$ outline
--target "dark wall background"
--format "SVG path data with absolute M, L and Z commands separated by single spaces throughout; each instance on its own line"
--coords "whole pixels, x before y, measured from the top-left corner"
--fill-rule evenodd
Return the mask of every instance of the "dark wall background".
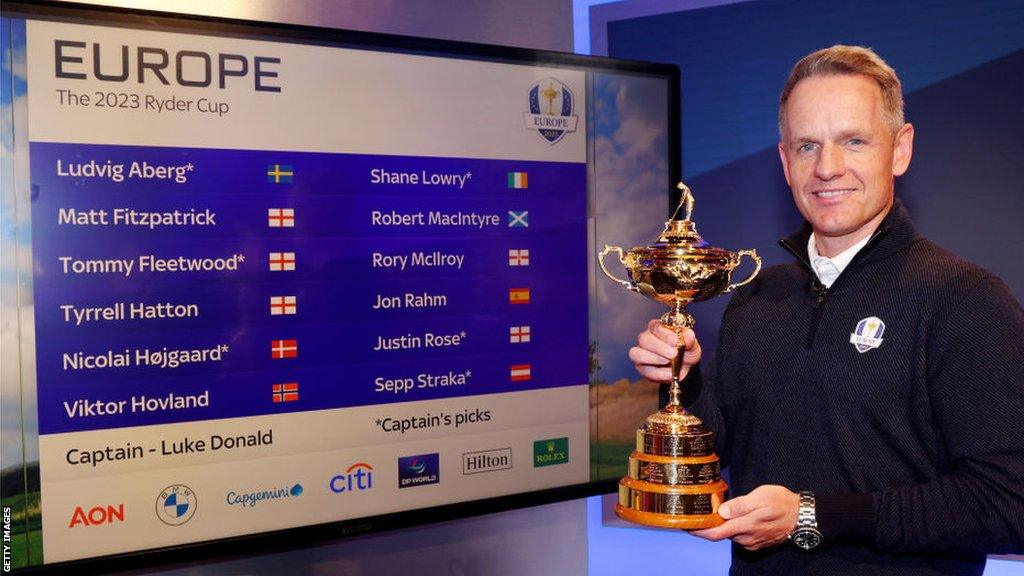
M 899 74 L 904 86 L 907 119 L 916 127 L 915 152 L 909 172 L 897 181 L 897 195 L 908 207 L 919 230 L 944 247 L 987 268 L 1005 280 L 1019 300 L 1024 300 L 1024 4 L 1018 1 L 990 0 L 967 2 L 895 0 L 867 0 L 855 3 L 832 0 L 762 0 L 672 13 L 608 23 L 608 43 L 610 56 L 678 64 L 682 72 L 683 174 L 698 198 L 694 216 L 703 237 L 714 245 L 734 250 L 755 247 L 767 265 L 791 260 L 775 241 L 796 229 L 801 221 L 783 177 L 777 153 L 777 95 L 792 65 L 806 53 L 837 43 L 867 45 L 876 50 Z M 727 297 L 692 307 L 705 350 L 712 350 Z

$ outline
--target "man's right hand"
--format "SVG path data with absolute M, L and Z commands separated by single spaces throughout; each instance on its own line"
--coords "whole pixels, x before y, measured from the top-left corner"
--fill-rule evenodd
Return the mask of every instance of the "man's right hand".
M 671 361 L 677 354 L 677 338 L 674 331 L 666 327 L 658 320 L 651 320 L 646 330 L 638 334 L 637 345 L 629 350 L 629 357 L 642 377 L 655 382 L 670 382 L 672 377 L 671 370 Z M 701 356 L 701 349 L 693 329 L 685 329 L 682 335 L 683 345 L 683 357 L 679 375 L 680 381 L 687 375 L 690 367 L 698 363 Z

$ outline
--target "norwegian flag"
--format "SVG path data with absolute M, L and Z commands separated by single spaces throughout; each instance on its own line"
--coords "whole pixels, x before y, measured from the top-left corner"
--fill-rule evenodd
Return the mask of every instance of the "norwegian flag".
M 509 266 L 530 266 L 530 261 L 529 259 L 530 255 L 528 249 L 509 249 Z
M 299 399 L 299 383 L 284 383 L 282 384 L 274 384 L 272 388 L 273 400 L 274 403 L 289 402 L 293 402 Z
M 527 325 L 523 326 L 510 326 L 510 343 L 526 343 L 530 342 L 530 334 L 531 336 L 530 326 Z
M 294 252 L 271 252 L 269 255 L 269 271 L 294 271 L 296 268 L 296 257 Z
M 296 296 L 272 296 L 270 299 L 270 315 L 293 315 L 297 313 L 297 301 Z
M 512 365 L 510 369 L 510 377 L 512 381 L 527 381 L 531 380 L 531 364 L 523 364 L 521 365 Z
M 296 358 L 298 351 L 297 339 L 292 339 L 288 340 L 271 340 L 271 355 L 272 359 L 277 359 Z
M 295 219 L 294 209 L 286 208 L 268 208 L 268 226 L 272 228 L 287 227 L 294 227 Z

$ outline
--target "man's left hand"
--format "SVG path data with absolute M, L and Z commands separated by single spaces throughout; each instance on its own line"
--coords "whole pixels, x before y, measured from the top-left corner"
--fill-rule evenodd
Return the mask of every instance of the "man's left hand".
M 693 535 L 713 541 L 718 541 L 728 538 L 748 550 L 753 551 L 785 542 L 788 535 L 796 527 L 799 504 L 799 495 L 782 486 L 772 485 L 762 485 L 746 495 L 734 498 L 722 504 L 719 508 L 719 514 L 727 521 L 723 524 L 713 528 L 691 531 Z

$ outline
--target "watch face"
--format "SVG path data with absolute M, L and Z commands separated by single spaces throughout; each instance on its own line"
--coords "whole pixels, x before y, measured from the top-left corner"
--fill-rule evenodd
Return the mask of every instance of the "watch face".
M 816 547 L 821 543 L 822 537 L 820 532 L 813 528 L 803 528 L 798 530 L 792 535 L 792 540 L 795 545 L 805 550 L 810 550 Z

